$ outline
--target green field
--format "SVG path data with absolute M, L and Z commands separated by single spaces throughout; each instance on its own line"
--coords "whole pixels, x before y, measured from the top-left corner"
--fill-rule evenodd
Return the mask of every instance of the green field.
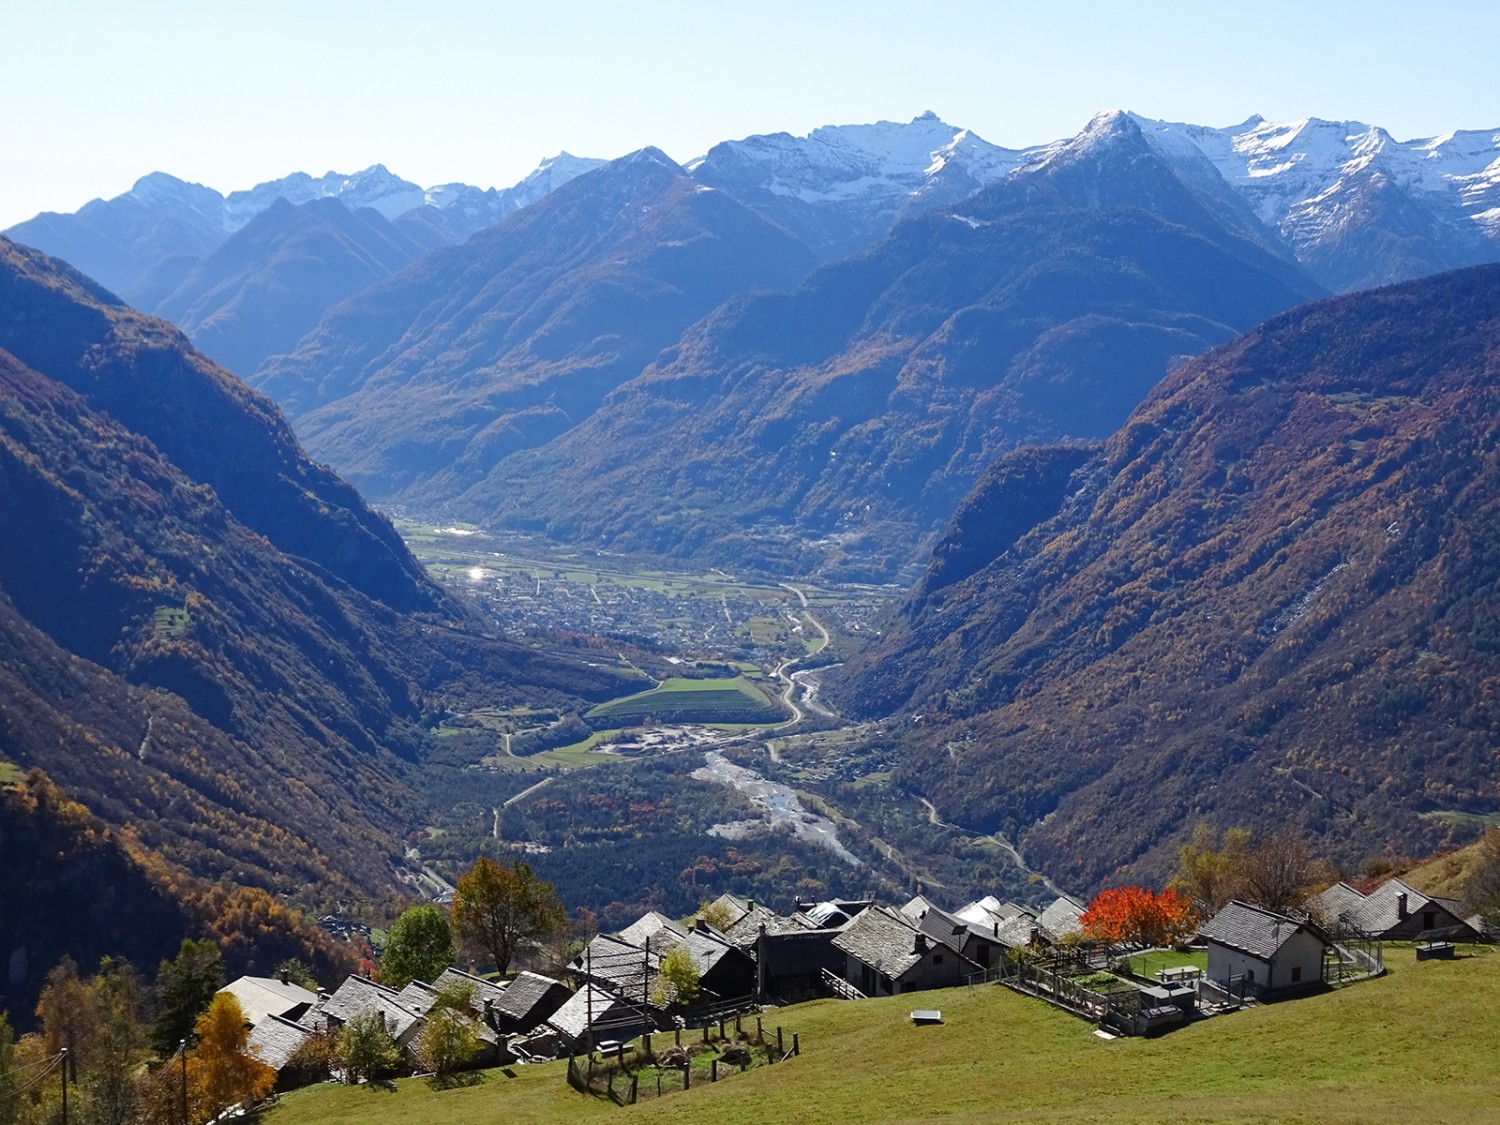
M 1080 1020 L 994 985 L 851 1003 L 823 1001 L 778 1010 L 771 1019 L 801 1035 L 802 1057 L 625 1110 L 571 1091 L 560 1063 L 485 1072 L 473 1087 L 438 1092 L 420 1078 L 397 1083 L 393 1092 L 327 1085 L 288 1096 L 265 1116 L 266 1125 L 346 1125 L 378 1119 L 385 1125 L 414 1125 L 501 1120 L 510 1125 L 614 1118 L 622 1121 L 823 1123 L 974 1122 L 1323 1122 L 1337 1125 L 1432 1118 L 1451 1123 L 1496 1121 L 1500 1042 L 1492 1027 L 1500 1005 L 1500 954 L 1488 949 L 1452 962 L 1415 963 L 1410 950 L 1388 949 L 1389 976 L 1318 996 L 1251 1009 L 1193 1024 L 1157 1039 L 1098 1040 Z M 915 1028 L 906 1015 L 915 1006 L 942 1010 L 943 1025 Z
M 598 705 L 585 714 L 587 718 L 629 719 L 651 715 L 677 717 L 682 720 L 707 723 L 714 722 L 717 716 L 742 716 L 747 712 L 765 712 L 768 717 L 779 713 L 774 703 L 754 684 L 744 676 L 725 679 L 702 679 L 668 678 L 655 688 Z

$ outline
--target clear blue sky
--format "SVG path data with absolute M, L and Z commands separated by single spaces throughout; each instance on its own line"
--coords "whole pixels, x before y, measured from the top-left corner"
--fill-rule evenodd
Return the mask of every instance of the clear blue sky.
M 1402 139 L 1462 128 L 1500 128 L 1500 1 L 1265 0 L 1261 3 L 1031 0 L 1026 1 L 692 2 L 441 0 L 245 0 L 6 0 L 0 7 L 0 228 L 45 210 L 74 210 L 91 198 L 121 193 L 140 175 L 158 169 L 226 191 L 293 172 L 353 171 L 377 162 L 424 186 L 453 181 L 506 187 L 557 150 L 612 158 L 650 143 L 685 161 L 722 139 L 782 130 L 801 134 L 821 124 L 907 119 L 929 109 L 997 144 L 1019 147 L 1073 134 L 1101 107 L 1125 108 L 1154 117 L 1224 126 L 1258 113 L 1275 120 L 1314 116 L 1379 123 Z

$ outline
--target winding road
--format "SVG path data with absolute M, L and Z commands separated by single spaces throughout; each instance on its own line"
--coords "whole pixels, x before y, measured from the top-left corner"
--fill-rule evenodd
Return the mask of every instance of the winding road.
M 1066 892 L 1045 874 L 1030 867 L 1018 847 L 998 832 L 987 837 L 999 845 L 1025 874 L 1038 880 L 1051 892 L 1061 897 L 1068 897 Z M 942 820 L 935 807 L 927 798 L 918 796 L 918 800 L 927 809 L 929 822 L 936 826 L 946 827 L 970 835 L 975 835 L 971 830 Z

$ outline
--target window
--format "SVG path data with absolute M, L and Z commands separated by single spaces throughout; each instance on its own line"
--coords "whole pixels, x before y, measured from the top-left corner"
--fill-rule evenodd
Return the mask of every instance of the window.
M 1291 968 L 1291 981 L 1295 983 L 1302 981 L 1302 966 L 1296 965 Z
M 944 958 L 942 953 L 935 953 L 933 957 L 933 964 L 936 965 L 943 963 Z
M 1423 913 L 1423 929 L 1430 929 L 1434 928 L 1436 921 L 1436 917 L 1435 912 L 1428 911 Z

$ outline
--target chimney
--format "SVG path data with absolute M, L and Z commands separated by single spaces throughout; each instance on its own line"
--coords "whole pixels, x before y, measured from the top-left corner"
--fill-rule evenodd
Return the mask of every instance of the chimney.
M 748 901 L 748 912 L 754 912 L 755 908 L 755 902 L 753 899 Z
M 928 945 L 926 936 L 919 932 L 915 938 L 914 952 L 919 955 L 927 953 Z
M 486 997 L 483 1001 L 483 1019 L 486 1026 L 494 1027 L 495 1023 L 492 998 Z
M 284 987 L 290 984 L 288 972 L 283 970 L 278 973 L 280 982 Z
M 1398 915 L 1398 919 L 1405 920 L 1408 916 L 1408 898 L 1406 892 L 1401 892 L 1396 896 Z

